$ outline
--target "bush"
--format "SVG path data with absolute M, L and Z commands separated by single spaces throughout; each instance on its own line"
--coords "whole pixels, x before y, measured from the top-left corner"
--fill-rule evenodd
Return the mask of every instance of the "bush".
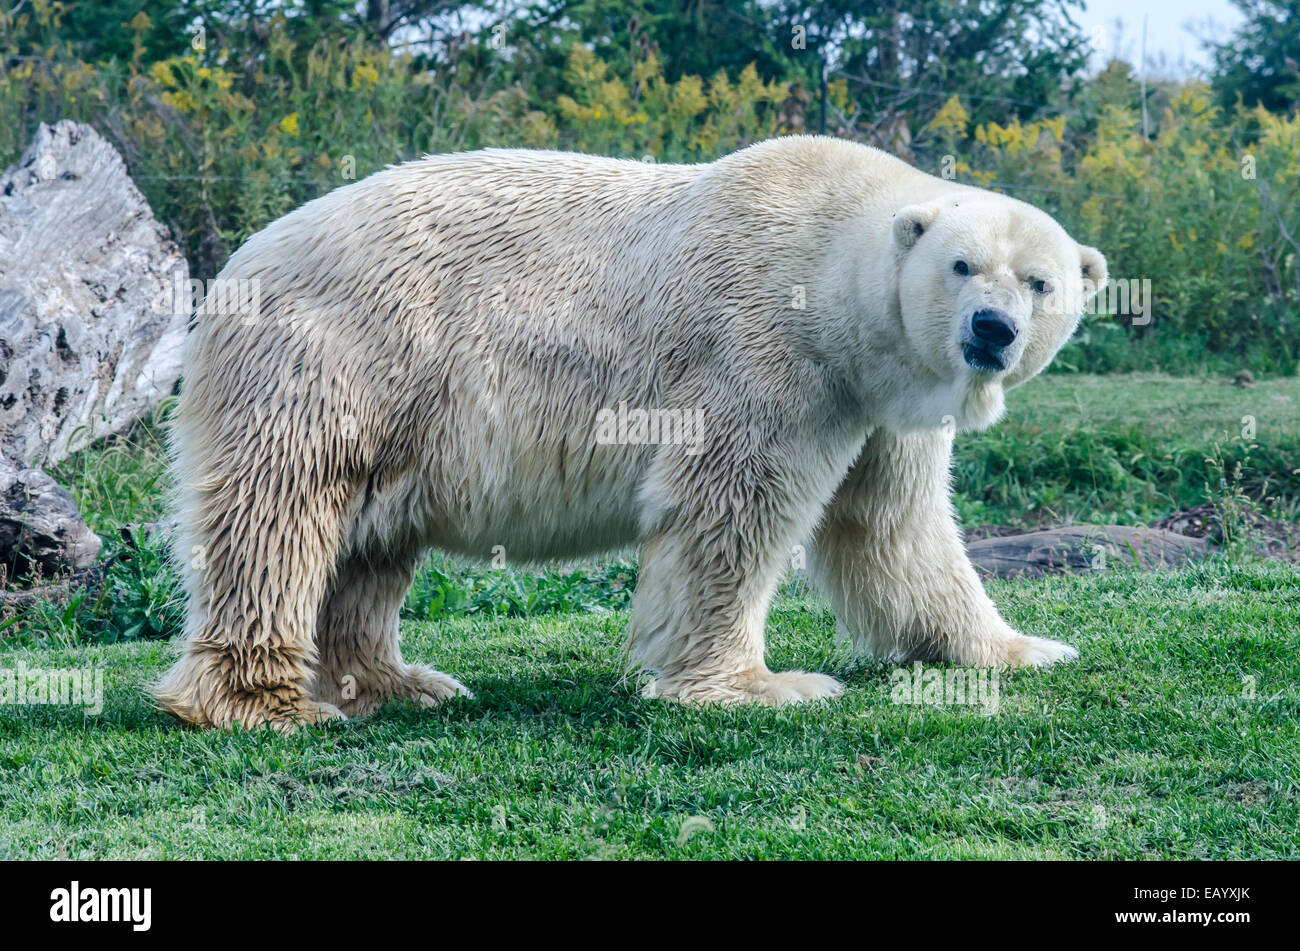
M 68 117 L 93 124 L 117 145 L 158 216 L 176 232 L 199 278 L 213 276 L 233 248 L 272 220 L 322 192 L 417 154 L 497 146 L 553 147 L 657 161 L 706 161 L 755 141 L 802 128 L 807 97 L 796 82 L 763 81 L 752 66 L 732 75 L 667 79 L 654 48 L 635 49 L 613 66 L 575 42 L 561 76 L 532 77 L 485 42 L 453 45 L 435 62 L 394 51 L 357 33 L 313 30 L 279 12 L 253 30 L 229 30 L 222 46 L 144 62 L 146 39 L 156 33 L 143 13 L 128 24 L 136 38 L 131 60 L 78 61 L 59 40 L 60 5 L 40 1 L 31 16 L 0 17 L 0 159 L 12 162 L 39 122 Z M 1234 370 L 1247 363 L 1254 372 L 1294 373 L 1300 353 L 1300 244 L 1300 117 L 1239 108 L 1230 114 L 1215 106 L 1205 83 L 1165 84 L 1151 98 L 1162 106 L 1149 141 L 1141 133 L 1135 84 L 1123 68 L 1110 68 L 1088 85 L 1079 99 L 1088 109 L 1031 122 L 972 122 L 960 99 L 950 99 L 910 145 L 923 168 L 1028 199 L 1058 217 L 1075 236 L 1104 250 L 1115 279 L 1150 281 L 1149 325 L 1108 308 L 1090 317 L 1056 368 L 1067 372 L 1154 369 L 1183 372 Z M 856 105 L 842 79 L 828 89 L 836 115 L 853 117 Z
M 490 570 L 476 564 L 435 554 L 420 572 L 406 598 L 402 611 L 402 617 L 419 620 L 436 620 L 448 617 L 474 615 L 514 617 L 532 617 L 546 614 L 617 610 L 628 606 L 636 583 L 636 563 L 620 559 L 565 571 L 522 572 L 513 570 Z
M 1209 86 L 1192 81 L 1170 96 L 1168 107 L 1149 141 L 1143 138 L 1138 115 L 1123 105 L 1103 105 L 1090 133 L 1071 140 L 1065 116 L 1028 124 L 982 124 L 970 129 L 960 100 L 952 99 L 930 124 L 935 151 L 946 149 L 953 177 L 1032 201 L 1057 217 L 1078 240 L 1098 246 L 1107 255 L 1112 281 L 1140 282 L 1126 314 L 1114 312 L 1122 298 L 1109 293 L 1054 370 L 1099 372 L 1159 369 L 1176 373 L 1219 371 L 1248 363 L 1255 372 L 1295 373 L 1300 351 L 1300 279 L 1294 238 L 1300 235 L 1300 115 L 1284 118 L 1258 109 L 1226 116 L 1211 102 Z M 1138 299 L 1147 312 L 1135 320 Z M 1150 300 L 1139 289 L 1148 280 Z

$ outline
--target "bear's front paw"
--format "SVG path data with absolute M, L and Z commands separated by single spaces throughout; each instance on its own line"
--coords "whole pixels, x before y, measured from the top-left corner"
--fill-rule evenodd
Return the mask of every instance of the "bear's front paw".
M 747 686 L 752 702 L 776 706 L 838 696 L 843 693 L 843 685 L 832 677 L 823 674 L 799 671 L 767 672 Z
M 1022 635 L 1018 635 L 1007 644 L 1005 666 L 1044 667 L 1055 663 L 1073 661 L 1079 657 L 1078 650 L 1064 643 L 1048 639 Z
M 650 698 L 659 697 L 694 703 L 741 703 L 777 706 L 839 696 L 844 688 L 837 680 L 824 674 L 795 671 L 773 672 L 765 669 L 757 671 L 749 671 L 731 677 L 694 679 L 689 677 L 661 678 L 650 683 L 643 690 L 643 696 Z

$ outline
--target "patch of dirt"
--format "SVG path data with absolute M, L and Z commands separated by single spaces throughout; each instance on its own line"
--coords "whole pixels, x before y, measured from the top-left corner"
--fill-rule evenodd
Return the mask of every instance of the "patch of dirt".
M 1268 784 L 1262 781 L 1252 781 L 1243 783 L 1230 783 L 1220 788 L 1223 798 L 1235 802 L 1247 805 L 1259 805 L 1269 798 L 1270 790 Z
M 1300 524 L 1290 523 L 1264 515 L 1248 504 L 1243 502 L 1237 531 L 1250 541 L 1260 555 L 1295 564 L 1300 563 Z M 1222 512 L 1213 503 L 1203 503 L 1183 510 L 1165 519 L 1153 523 L 1153 527 L 1162 528 L 1195 538 L 1206 538 L 1216 545 L 1222 545 L 1224 540 Z

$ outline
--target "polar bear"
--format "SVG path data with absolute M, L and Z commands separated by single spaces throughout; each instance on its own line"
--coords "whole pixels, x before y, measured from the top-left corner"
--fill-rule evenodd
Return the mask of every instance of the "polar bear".
M 1012 198 L 929 176 L 878 150 L 828 137 L 792 137 L 763 142 L 706 165 L 656 164 L 541 151 L 495 150 L 436 156 L 390 168 L 310 202 L 247 240 L 216 282 L 252 295 L 208 294 L 191 335 L 174 434 L 179 550 L 188 600 L 184 653 L 154 691 L 161 705 L 192 724 L 291 727 L 303 721 L 368 713 L 390 696 L 431 704 L 468 690 L 450 676 L 401 658 L 398 613 L 422 552 L 432 548 L 530 563 L 640 545 L 640 572 L 629 631 L 634 660 L 653 675 L 645 694 L 684 700 L 778 704 L 837 695 L 842 685 L 822 673 L 769 670 L 763 655 L 767 604 L 797 545 L 809 545 L 811 569 L 855 645 L 878 656 L 986 665 L 1041 665 L 1075 656 L 1067 645 L 1018 633 L 1001 619 L 967 559 L 948 495 L 953 433 L 995 423 L 1007 389 L 1037 374 L 1072 333 L 1088 296 L 1106 281 L 1103 256 L 1073 241 L 1051 216 Z

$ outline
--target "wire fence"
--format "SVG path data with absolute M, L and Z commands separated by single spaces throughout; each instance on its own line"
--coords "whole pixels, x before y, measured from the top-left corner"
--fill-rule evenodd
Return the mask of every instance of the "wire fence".
M 1022 106 L 1038 110 L 1047 110 L 1052 108 L 1044 103 L 1003 96 L 939 90 L 930 88 L 902 86 L 883 82 L 837 70 L 831 70 L 832 75 L 865 85 L 946 100 L 955 96 L 960 99 L 980 101 L 990 101 L 1010 105 Z M 1095 114 L 1081 108 L 1057 108 L 1046 114 L 1038 116 L 1038 120 L 1052 119 L 1060 117 L 1089 118 Z M 1236 126 L 1209 126 L 1206 131 L 1225 132 L 1242 131 Z

